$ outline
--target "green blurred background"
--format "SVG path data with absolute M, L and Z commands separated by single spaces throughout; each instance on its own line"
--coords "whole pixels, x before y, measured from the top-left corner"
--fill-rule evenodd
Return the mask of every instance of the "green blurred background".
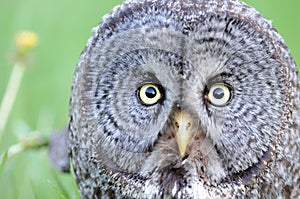
M 91 29 L 99 23 L 103 15 L 108 12 L 116 5 L 122 2 L 121 0 L 106 1 L 102 0 L 89 0 L 85 1 L 71 0 L 53 0 L 49 1 L 35 0 L 0 0 L 0 100 L 2 99 L 12 68 L 11 56 L 14 51 L 14 38 L 19 31 L 28 30 L 36 32 L 39 37 L 39 44 L 33 55 L 34 60 L 33 65 L 26 70 L 25 74 L 6 128 L 0 148 L 0 155 L 10 146 L 18 142 L 18 137 L 25 136 L 30 132 L 49 135 L 53 130 L 63 128 L 68 119 L 68 107 L 70 90 L 73 73 L 80 54 L 91 33 Z M 0 179 L 0 199 L 35 198 L 51 199 L 60 198 L 53 187 L 60 189 L 65 188 L 70 198 L 75 198 L 75 189 L 70 175 L 57 173 L 50 167 L 47 158 L 47 148 L 27 151 L 8 159 Z M 300 43 L 298 38 L 300 34 L 300 0 L 247 0 L 246 2 L 253 6 L 267 18 L 271 20 L 288 45 L 296 63 L 300 63 Z

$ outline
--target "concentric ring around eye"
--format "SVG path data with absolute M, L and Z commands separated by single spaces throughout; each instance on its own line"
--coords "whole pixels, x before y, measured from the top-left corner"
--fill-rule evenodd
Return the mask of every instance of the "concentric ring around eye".
M 162 92 L 160 86 L 155 84 L 147 83 L 149 84 L 145 84 L 139 88 L 138 93 L 138 97 L 141 102 L 145 105 L 149 105 L 148 106 L 156 104 L 162 97 Z
M 224 106 L 230 101 L 232 96 L 231 89 L 229 86 L 221 83 L 215 83 L 217 84 L 213 84 L 209 89 L 207 96 L 207 100 L 212 104 L 216 106 Z

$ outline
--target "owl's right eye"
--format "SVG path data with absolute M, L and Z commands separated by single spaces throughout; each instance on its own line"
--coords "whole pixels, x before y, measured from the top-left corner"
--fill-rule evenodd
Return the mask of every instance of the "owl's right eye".
M 160 85 L 152 84 L 148 83 L 140 87 L 137 92 L 138 99 L 140 100 L 142 104 L 149 106 L 153 105 L 157 103 L 162 99 L 163 95 L 163 91 L 161 86 Z
M 232 94 L 232 90 L 230 86 L 225 84 L 217 83 L 213 85 L 212 85 L 209 90 L 207 96 L 206 94 L 206 99 L 212 104 L 215 106 L 224 106 L 231 100 Z

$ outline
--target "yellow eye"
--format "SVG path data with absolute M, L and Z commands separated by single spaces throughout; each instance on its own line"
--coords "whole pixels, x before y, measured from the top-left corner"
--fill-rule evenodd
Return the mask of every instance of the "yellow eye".
M 214 84 L 210 89 L 208 93 L 207 98 L 211 104 L 215 105 L 216 106 L 223 106 L 227 104 L 230 101 L 231 97 L 231 91 L 230 87 L 227 86 L 223 84 L 218 83 L 220 84 Z
M 161 89 L 158 85 L 150 84 L 144 84 L 138 91 L 138 96 L 141 102 L 146 105 L 153 105 L 157 103 L 162 97 Z

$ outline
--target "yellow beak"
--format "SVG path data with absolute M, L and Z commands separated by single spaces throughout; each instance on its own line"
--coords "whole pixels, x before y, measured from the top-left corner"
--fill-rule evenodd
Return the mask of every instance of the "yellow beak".
M 191 138 L 193 133 L 192 130 L 193 120 L 190 114 L 186 112 L 178 111 L 179 112 L 175 113 L 174 123 L 175 129 L 175 137 L 178 147 L 179 151 L 181 156 L 184 156 L 188 144 Z

